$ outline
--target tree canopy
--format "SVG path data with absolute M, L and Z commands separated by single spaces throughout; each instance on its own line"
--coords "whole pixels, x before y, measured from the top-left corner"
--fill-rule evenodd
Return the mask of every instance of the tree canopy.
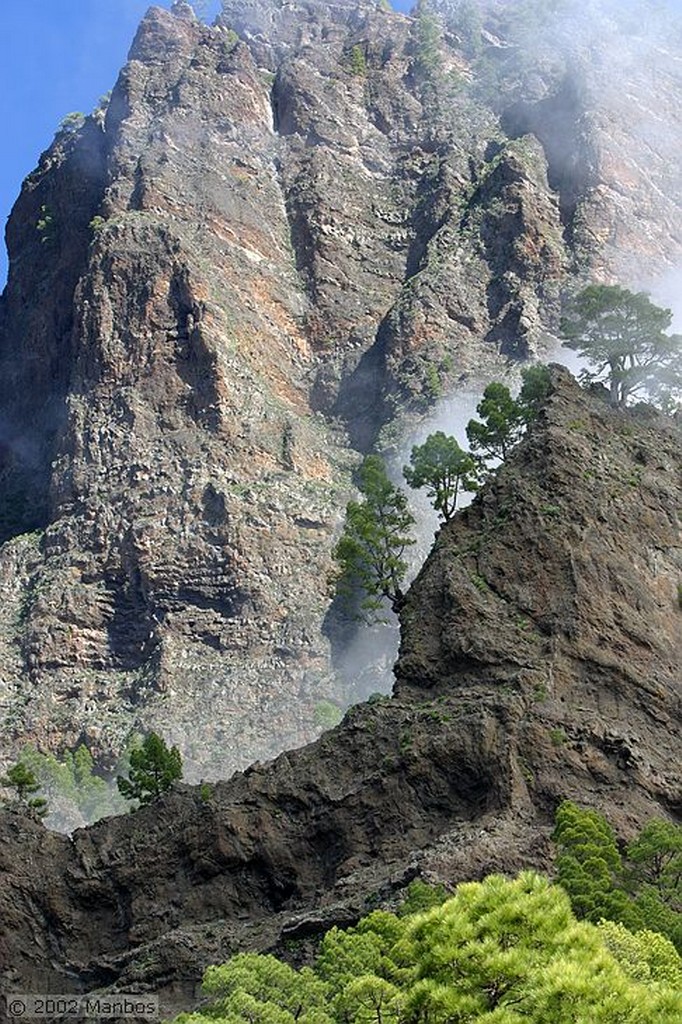
M 142 805 L 150 803 L 171 787 L 172 783 L 182 777 L 182 759 L 178 748 L 174 746 L 169 749 L 164 740 L 156 732 L 151 732 L 144 740 L 141 746 L 130 753 L 130 767 L 128 779 L 118 776 L 117 781 L 118 789 L 125 798 L 138 801 Z
M 44 795 L 49 799 L 50 826 L 69 831 L 82 825 L 84 820 L 89 823 L 105 816 L 124 813 L 127 806 L 115 787 L 111 785 L 99 773 L 88 747 L 82 743 L 73 750 L 66 750 L 59 757 L 51 753 L 43 753 L 30 746 L 23 748 L 21 759 L 34 774 Z
M 481 420 L 469 420 L 466 430 L 471 449 L 482 460 L 504 461 L 511 449 L 519 442 L 527 427 L 536 417 L 542 404 L 548 395 L 550 386 L 549 368 L 543 364 L 536 364 L 525 368 L 521 373 L 522 385 L 518 397 L 514 400 L 508 387 L 498 381 L 491 382 L 484 391 L 482 400 L 476 408 Z
M 473 453 L 479 453 L 483 458 L 503 461 L 510 450 L 522 437 L 526 423 L 522 410 L 512 396 L 508 387 L 500 382 L 496 381 L 486 386 L 482 399 L 476 409 L 482 421 L 470 420 L 466 428 L 466 433 Z
M 526 426 L 526 421 L 523 410 L 512 396 L 508 387 L 500 382 L 494 381 L 485 388 L 482 399 L 476 408 L 481 420 L 471 419 L 467 425 L 466 431 L 471 450 L 483 465 L 485 460 L 504 461 L 510 451 L 522 437 Z
M 424 444 L 411 448 L 410 465 L 403 468 L 403 474 L 409 486 L 415 489 L 426 487 L 428 496 L 432 499 L 434 507 L 446 522 L 450 520 L 456 511 L 460 491 L 474 491 L 478 488 L 476 463 L 472 456 L 461 448 L 455 438 L 447 435 L 440 430 L 428 436 Z
M 614 832 L 602 815 L 566 800 L 557 810 L 554 835 L 558 853 L 556 862 L 558 880 L 567 892 L 577 915 L 594 922 L 606 919 L 622 923 L 630 929 L 651 929 L 667 936 L 682 952 L 682 826 L 660 820 L 651 820 L 621 854 Z
M 47 813 L 47 799 L 35 795 L 40 789 L 40 785 L 33 771 L 21 761 L 9 768 L 6 774 L 0 778 L 0 786 L 14 789 L 18 800 L 35 813 L 41 817 Z
M 415 10 L 416 18 L 415 26 L 416 34 L 416 42 L 414 64 L 414 68 L 420 76 L 427 79 L 435 75 L 440 70 L 442 63 L 440 48 L 442 41 L 442 29 L 439 18 L 431 11 L 427 0 L 418 0 Z
M 609 387 L 611 404 L 624 405 L 635 396 L 647 397 L 668 404 L 682 391 L 682 337 L 666 333 L 672 322 L 672 311 L 656 306 L 644 292 L 634 293 L 618 285 L 592 285 L 585 288 L 568 302 L 561 324 L 564 345 L 576 351 L 595 368 L 581 372 L 581 377 L 586 383 L 602 381 Z
M 453 896 L 426 911 L 402 917 L 376 910 L 347 931 L 334 927 L 325 934 L 313 965 L 297 971 L 269 955 L 241 954 L 205 972 L 204 991 L 216 1001 L 202 1010 L 180 1016 L 175 1024 L 295 1024 L 465 1024 L 677 1024 L 682 1012 L 682 997 L 677 986 L 681 960 L 670 943 L 631 935 L 618 926 L 599 927 L 576 921 L 565 892 L 530 870 L 511 880 L 495 874 L 481 881 L 459 885 Z
M 337 590 L 349 597 L 361 591 L 360 609 L 364 614 L 376 615 L 386 599 L 394 610 L 398 610 L 403 598 L 402 584 L 408 565 L 403 556 L 406 550 L 414 541 L 409 532 L 416 521 L 408 509 L 406 495 L 389 480 L 383 460 L 378 455 L 368 455 L 360 467 L 358 484 L 363 499 L 359 502 L 348 502 L 344 530 L 332 553 L 339 567 Z
M 547 364 L 537 363 L 526 367 L 521 372 L 522 385 L 516 402 L 527 425 L 531 423 L 537 416 L 550 391 L 551 381 L 550 372 Z

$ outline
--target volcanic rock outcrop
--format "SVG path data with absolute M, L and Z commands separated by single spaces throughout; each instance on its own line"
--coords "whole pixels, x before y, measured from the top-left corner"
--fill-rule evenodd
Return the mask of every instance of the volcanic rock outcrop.
M 467 22 L 463 4 L 432 4 L 442 22 L 400 15 L 368 0 L 228 0 L 215 27 L 202 26 L 185 5 L 148 11 L 109 101 L 84 121 L 68 120 L 25 183 L 7 228 L 11 274 L 0 304 L 0 525 L 0 696 L 3 755 L 12 757 L 26 739 L 57 752 L 84 741 L 103 765 L 112 763 L 132 730 L 155 728 L 180 744 L 193 775 L 215 777 L 313 737 L 316 702 L 327 696 L 344 705 L 355 696 L 332 672 L 324 629 L 331 551 L 357 458 L 405 409 L 423 413 L 438 396 L 544 349 L 556 328 L 561 288 L 575 269 L 631 283 L 680 257 L 678 180 L 680 89 L 667 40 L 614 24 L 605 35 L 566 34 L 543 21 L 537 49 L 509 15 L 514 5 L 486 3 L 480 24 Z M 591 59 L 610 52 L 618 42 L 618 62 Z
M 631 411 L 611 408 L 601 394 L 582 391 L 564 369 L 555 369 L 550 398 L 529 434 L 472 504 L 441 530 L 431 555 L 406 598 L 395 694 L 350 709 L 341 725 L 312 744 L 208 788 L 182 786 L 132 815 L 100 822 L 66 839 L 19 811 L 0 815 L 0 915 L 4 991 L 86 991 L 114 985 L 122 991 L 160 991 L 168 1013 L 188 1004 L 204 967 L 240 949 L 280 948 L 316 935 L 334 923 L 350 923 L 377 901 L 386 901 L 416 874 L 451 884 L 492 871 L 548 865 L 552 811 L 566 797 L 604 811 L 625 839 L 652 816 L 681 819 L 682 799 L 679 774 L 682 642 L 679 584 L 682 577 L 682 432 L 675 422 L 644 406 Z

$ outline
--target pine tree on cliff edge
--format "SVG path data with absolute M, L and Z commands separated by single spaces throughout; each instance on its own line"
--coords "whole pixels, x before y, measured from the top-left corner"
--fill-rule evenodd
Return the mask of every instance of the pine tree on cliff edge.
M 354 596 L 358 591 L 364 595 L 359 603 L 360 611 L 371 618 L 376 616 L 386 600 L 396 612 L 403 602 L 402 584 L 407 568 L 403 555 L 407 547 L 416 543 L 408 534 L 415 521 L 408 509 L 406 495 L 389 480 L 383 460 L 378 455 L 368 455 L 360 468 L 358 485 L 362 495 L 362 502 L 351 502 L 347 505 L 344 531 L 333 552 L 333 557 L 340 568 L 336 583 L 337 591 L 348 598 Z
M 173 782 L 182 778 L 182 759 L 178 748 L 174 746 L 169 749 L 161 737 L 152 731 L 145 739 L 140 747 L 130 753 L 130 769 L 128 779 L 118 776 L 117 785 L 120 792 L 127 799 L 138 800 L 141 805 L 149 804 L 170 788 Z
M 589 285 L 570 300 L 561 323 L 564 345 L 576 351 L 595 368 L 581 372 L 581 379 L 587 383 L 602 381 L 609 387 L 611 404 L 623 407 L 633 397 L 647 397 L 666 406 L 673 405 L 682 392 L 682 337 L 665 333 L 672 322 L 672 311 L 655 306 L 644 292 L 634 293 L 617 285 Z

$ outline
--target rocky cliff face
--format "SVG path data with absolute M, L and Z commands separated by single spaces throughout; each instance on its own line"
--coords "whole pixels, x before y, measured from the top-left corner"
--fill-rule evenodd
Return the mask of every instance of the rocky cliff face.
M 679 188 L 670 154 L 679 150 L 679 76 L 666 43 L 640 34 L 617 34 L 619 63 L 607 62 L 615 35 L 588 35 L 571 49 L 547 24 L 536 52 L 501 3 L 490 3 L 473 29 L 460 4 L 435 4 L 441 27 L 383 9 L 366 0 L 230 0 L 215 27 L 203 26 L 180 4 L 176 16 L 153 7 L 143 21 L 107 108 L 59 135 L 25 184 L 9 224 L 10 279 L 0 305 L 0 378 L 3 448 L 0 652 L 3 746 L 8 755 L 28 736 L 47 750 L 85 741 L 104 763 L 119 752 L 131 728 L 156 728 L 181 745 L 190 769 L 209 778 L 312 738 L 316 702 L 325 695 L 344 703 L 352 696 L 329 668 L 329 644 L 324 632 L 330 552 L 357 455 L 406 410 L 424 411 L 438 395 L 543 349 L 556 327 L 560 289 L 576 269 L 631 283 L 680 257 Z
M 606 812 L 623 838 L 654 815 L 680 820 L 682 801 L 678 764 L 682 718 L 679 674 L 682 655 L 678 586 L 681 578 L 682 434 L 673 421 L 648 410 L 613 410 L 601 395 L 581 391 L 566 371 L 556 371 L 550 399 L 531 432 L 471 507 L 445 527 L 406 600 L 396 694 L 351 709 L 340 726 L 303 750 L 288 753 L 206 790 L 181 786 L 157 803 L 132 815 L 103 821 L 66 839 L 19 812 L 0 815 L 1 912 L 5 991 L 85 991 L 116 984 L 123 991 L 160 990 L 167 1013 L 188 1004 L 203 967 L 241 949 L 281 948 L 316 935 L 334 923 L 349 923 L 418 874 L 448 883 L 531 864 L 547 867 L 552 814 L 559 800 L 572 798 Z

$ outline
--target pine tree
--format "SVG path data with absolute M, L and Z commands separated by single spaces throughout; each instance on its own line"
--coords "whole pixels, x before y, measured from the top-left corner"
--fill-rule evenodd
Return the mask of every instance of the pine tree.
M 534 364 L 521 371 L 522 385 L 518 397 L 514 400 L 508 387 L 497 380 L 487 386 L 477 410 L 483 421 L 469 420 L 466 430 L 472 452 L 481 454 L 482 459 L 504 461 L 510 451 L 522 437 L 526 428 L 537 416 L 550 391 L 551 379 L 548 367 L 542 364 Z
M 523 408 L 512 398 L 509 388 L 500 382 L 493 382 L 485 388 L 482 400 L 476 408 L 483 421 L 470 420 L 465 430 L 473 453 L 481 453 L 483 458 L 503 461 L 511 449 L 520 439 L 525 429 L 526 419 Z
M 474 491 L 478 488 L 476 463 L 471 455 L 462 450 L 455 438 L 447 436 L 440 430 L 429 436 L 422 445 L 413 447 L 410 458 L 410 465 L 403 468 L 403 474 L 409 486 L 415 489 L 426 487 L 428 496 L 432 501 L 434 507 L 446 523 L 450 520 L 456 511 L 460 491 Z
M 389 480 L 384 462 L 379 456 L 370 455 L 365 458 L 359 472 L 359 487 L 363 500 L 359 502 L 351 502 L 347 505 L 344 531 L 333 552 L 333 556 L 340 569 L 336 590 L 350 598 L 359 590 L 364 596 L 360 602 L 360 609 L 371 617 L 376 615 L 386 600 L 396 612 L 403 602 L 402 583 L 408 566 L 403 557 L 406 548 L 415 542 L 408 534 L 415 521 L 408 509 L 406 495 Z
M 118 789 L 125 798 L 138 801 L 142 806 L 150 803 L 171 787 L 172 783 L 182 777 L 182 759 L 178 748 L 174 746 L 169 749 L 161 737 L 152 731 L 144 740 L 141 747 L 131 752 L 129 778 L 118 776 L 117 781 Z
M 672 311 L 655 306 L 644 292 L 633 293 L 617 285 L 589 285 L 569 302 L 561 326 L 565 346 L 575 350 L 595 368 L 590 371 L 582 371 L 581 378 L 587 383 L 602 381 L 609 387 L 611 404 L 622 407 L 634 396 L 647 396 L 667 404 L 682 392 L 682 337 L 666 334 L 672 320 Z
M 620 922 L 632 929 L 648 928 L 667 936 L 682 952 L 682 827 L 669 822 L 654 820 L 647 824 L 621 855 L 613 831 L 603 816 L 567 801 L 561 804 L 556 813 L 554 837 L 558 847 L 557 865 L 558 879 L 569 895 L 576 914 L 594 922 L 604 919 Z
M 42 797 L 32 796 L 40 790 L 40 785 L 33 771 L 21 761 L 8 769 L 7 774 L 0 778 L 0 785 L 15 789 L 18 800 L 40 817 L 44 816 L 47 812 L 47 800 Z
M 346 931 L 334 926 L 323 938 L 314 965 L 298 971 L 269 955 L 239 954 L 224 965 L 207 969 L 203 988 L 217 1000 L 200 1012 L 180 1016 L 175 1024 L 443 1024 L 467 1024 L 476 1021 L 503 1024 L 678 1024 L 682 1014 L 682 995 L 679 990 L 680 962 L 673 948 L 660 937 L 631 936 L 619 928 L 601 928 L 575 920 L 566 893 L 541 876 L 529 871 L 512 880 L 497 875 L 458 886 L 454 896 L 432 909 L 403 918 L 377 910 Z
M 431 11 L 427 0 L 418 0 L 416 7 L 416 42 L 415 69 L 422 79 L 431 79 L 440 71 L 442 60 L 441 52 L 442 32 L 440 21 Z

